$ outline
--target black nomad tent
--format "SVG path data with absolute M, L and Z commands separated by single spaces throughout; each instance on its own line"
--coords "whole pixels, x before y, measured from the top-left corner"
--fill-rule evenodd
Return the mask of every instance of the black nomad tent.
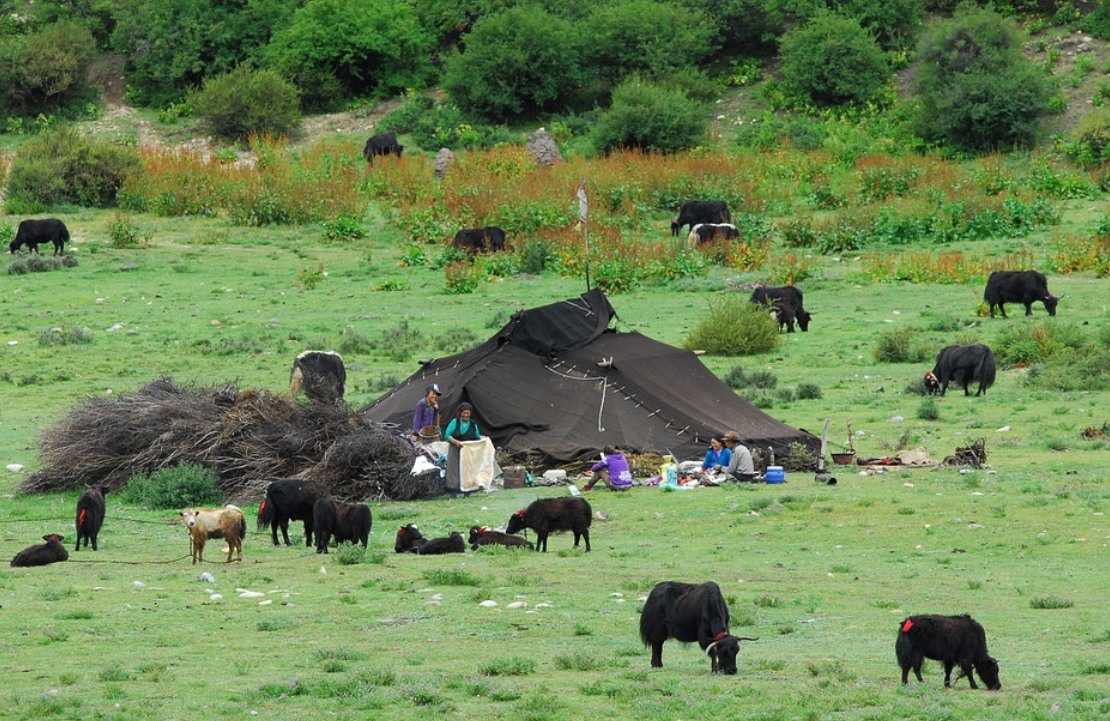
M 632 332 L 617 332 L 609 327 L 616 313 L 601 290 L 594 289 L 577 298 L 518 312 L 496 335 L 471 350 L 425 363 L 419 371 L 360 412 L 373 419 L 410 428 L 415 407 L 431 382 L 440 385 L 444 427 L 461 401 L 471 402 L 480 428 L 500 448 L 512 454 L 538 453 L 550 461 L 566 462 L 596 455 L 606 444 L 631 452 L 673 453 L 678 460 L 702 457 L 710 436 L 734 429 L 747 446 L 764 450 L 770 445 L 781 459 L 792 443 L 802 444 L 816 456 L 821 442 L 815 436 L 780 423 L 738 396 L 702 364 L 695 354 Z

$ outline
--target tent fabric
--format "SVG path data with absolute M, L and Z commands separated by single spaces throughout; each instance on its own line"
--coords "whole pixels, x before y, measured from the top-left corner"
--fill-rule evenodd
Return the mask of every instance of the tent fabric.
M 519 312 L 493 337 L 469 351 L 433 360 L 361 412 L 375 420 L 410 427 L 414 408 L 428 383 L 437 382 L 443 391 L 439 406 L 449 415 L 463 401 L 470 402 L 484 435 L 511 454 L 536 453 L 553 462 L 567 462 L 594 456 L 607 445 L 633 452 L 672 453 L 677 459 L 702 457 L 710 437 L 734 429 L 746 445 L 784 456 L 792 443 L 799 443 L 817 455 L 821 441 L 810 433 L 783 424 L 751 405 L 708 370 L 694 353 L 664 344 L 636 332 L 617 332 L 609 327 L 616 314 L 605 295 L 597 288 L 577 298 Z

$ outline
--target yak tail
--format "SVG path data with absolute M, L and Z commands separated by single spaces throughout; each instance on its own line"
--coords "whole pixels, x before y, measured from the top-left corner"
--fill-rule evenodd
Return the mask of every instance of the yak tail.
M 259 506 L 257 518 L 257 530 L 262 530 L 270 526 L 274 520 L 274 514 L 272 504 L 266 497 Z
M 992 352 L 987 351 L 983 356 L 976 370 L 976 375 L 980 381 L 980 387 L 985 392 L 987 388 L 993 385 L 996 377 L 996 366 L 994 357 Z

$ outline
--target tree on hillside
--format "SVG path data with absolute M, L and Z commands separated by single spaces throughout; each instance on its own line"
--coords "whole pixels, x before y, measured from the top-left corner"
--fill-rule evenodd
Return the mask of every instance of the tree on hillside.
M 1051 89 L 1048 78 L 1022 54 L 1020 32 L 1015 21 L 988 9 L 964 5 L 954 17 L 938 21 L 928 28 L 919 48 L 919 67 L 916 82 L 922 105 L 917 124 L 922 136 L 968 150 L 987 150 L 1031 144 L 1035 139 L 1039 121 L 1047 112 Z
M 783 37 L 781 45 L 782 73 L 785 85 L 794 94 L 802 99 L 820 106 L 833 106 L 845 104 L 861 104 L 871 99 L 890 80 L 890 72 L 885 56 L 872 35 L 853 19 L 822 11 L 801 27 L 791 30 Z
M 47 26 L 28 35 L 5 38 L 0 47 L 0 107 L 13 114 L 26 116 L 47 115 L 96 97 L 95 91 L 87 82 L 87 73 L 96 49 L 94 38 L 88 29 L 78 24 L 66 21 Z
M 657 0 L 612 0 L 607 3 L 596 6 L 586 22 L 586 63 L 604 79 L 618 81 L 633 73 L 657 79 L 679 68 L 696 67 L 717 48 L 719 38 L 705 16 L 675 3 Z
M 290 26 L 276 31 L 265 53 L 266 63 L 294 82 L 300 91 L 303 105 L 309 109 L 328 109 L 344 99 L 398 91 L 411 87 L 421 87 L 428 81 L 433 38 L 422 27 L 411 5 L 393 0 L 309 0 L 293 14 Z
M 463 39 L 464 49 L 447 60 L 444 84 L 449 94 L 461 109 L 495 122 L 534 115 L 539 112 L 557 108 L 582 85 L 584 74 L 581 64 L 582 50 L 581 32 L 578 28 L 538 7 L 519 7 L 481 18 Z
M 704 139 L 706 123 L 705 106 L 690 100 L 683 91 L 657 85 L 633 75 L 613 91 L 611 107 L 600 116 L 592 132 L 593 143 L 600 152 L 607 153 L 617 149 L 634 148 L 668 153 L 695 147 Z
M 207 76 L 228 72 L 244 61 L 257 60 L 261 50 L 269 41 L 273 28 L 284 27 L 301 0 L 118 0 L 120 7 L 112 40 L 113 48 L 128 57 L 126 72 L 133 100 L 139 104 L 161 107 L 182 98 L 190 88 L 198 87 Z

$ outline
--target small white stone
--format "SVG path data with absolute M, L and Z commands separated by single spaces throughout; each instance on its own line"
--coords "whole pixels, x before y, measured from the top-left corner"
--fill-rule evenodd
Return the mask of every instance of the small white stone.
M 8 347 L 9 346 L 14 346 L 18 345 L 19 341 L 17 340 L 11 340 L 7 342 Z
M 438 594 L 434 594 L 431 598 L 434 600 L 440 601 L 444 599 L 444 594 L 442 593 L 436 593 Z
M 246 590 L 244 590 L 239 593 L 239 598 L 261 598 L 265 596 L 264 593 Z
M 145 587 L 145 583 L 141 581 L 135 580 L 136 581 L 132 581 L 132 586 L 138 588 Z
M 6 466 L 8 471 L 15 473 L 21 472 L 24 468 L 23 464 L 13 463 Z
M 517 609 L 527 607 L 527 602 L 521 601 L 517 601 L 507 605 L 506 608 L 511 609 Z
M 223 595 L 218 593 L 213 593 L 209 595 L 209 599 L 213 601 L 218 601 L 223 599 Z
M 319 573 L 322 575 L 326 575 L 327 571 L 325 566 L 321 566 Z
M 271 605 L 274 601 L 271 599 L 265 599 L 267 600 L 260 601 L 258 605 L 263 606 Z
M 494 608 L 498 607 L 497 602 L 492 600 L 486 600 L 479 603 L 480 607 L 490 608 Z
M 199 575 L 199 580 L 210 583 L 214 583 L 215 579 L 213 575 L 209 572 L 205 571 Z

